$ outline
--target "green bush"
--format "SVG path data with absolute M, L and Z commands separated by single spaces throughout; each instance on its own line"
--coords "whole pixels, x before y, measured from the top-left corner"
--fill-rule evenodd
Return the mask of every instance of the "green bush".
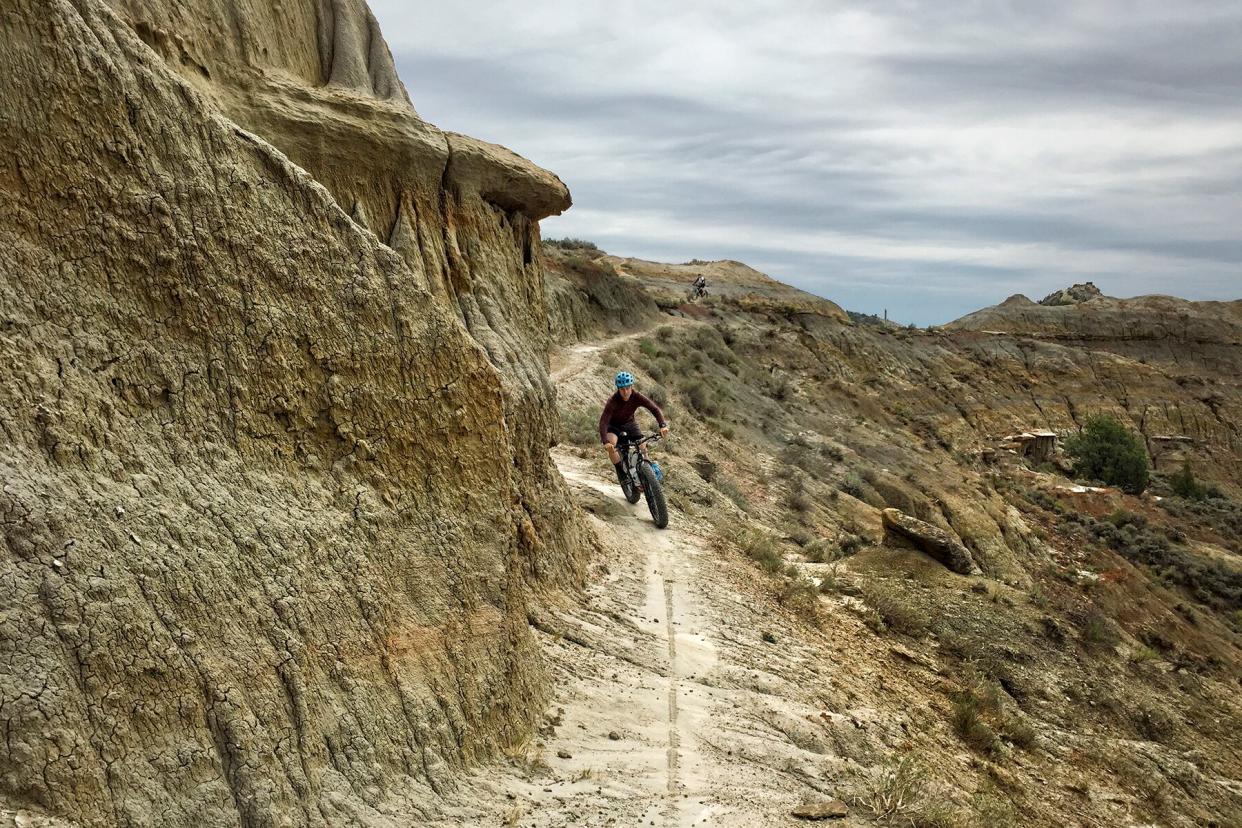
M 1189 460 L 1185 460 L 1181 469 L 1169 481 L 1172 492 L 1177 496 L 1190 500 L 1202 501 L 1207 499 L 1208 489 L 1196 479 L 1190 466 Z
M 651 339 L 640 339 L 638 346 L 641 354 L 649 358 L 657 357 L 660 353 L 660 349 Z
M 1078 520 L 1094 538 L 1104 542 L 1131 562 L 1146 565 L 1167 587 L 1180 587 L 1199 601 L 1219 611 L 1230 612 L 1242 608 L 1242 573 L 1224 562 L 1197 555 L 1180 544 L 1170 541 L 1169 537 L 1148 527 L 1145 518 L 1119 509 L 1103 521 L 1095 522 L 1087 518 Z M 1196 514 L 1212 502 L 1177 501 Z M 1175 515 L 1182 516 L 1184 510 L 1175 511 L 1166 500 L 1164 504 Z M 1228 527 L 1231 523 L 1223 522 L 1221 526 Z
M 585 250 L 599 253 L 600 249 L 595 243 L 585 240 L 574 238 L 563 238 L 561 239 L 546 239 L 542 240 L 542 244 L 548 246 L 566 250 Z
M 1141 493 L 1148 485 L 1150 476 L 1146 451 L 1142 440 L 1111 415 L 1097 415 L 1089 419 L 1081 433 L 1068 438 L 1065 444 L 1066 452 L 1075 458 L 1075 472 L 1078 476 L 1116 486 L 1131 494 Z

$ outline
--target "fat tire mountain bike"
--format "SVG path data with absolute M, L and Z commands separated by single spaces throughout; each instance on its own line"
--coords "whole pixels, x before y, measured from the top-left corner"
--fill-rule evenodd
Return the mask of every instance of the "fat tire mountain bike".
M 656 527 L 662 529 L 668 526 L 668 511 L 660 480 L 661 476 L 650 459 L 643 454 L 641 448 L 644 444 L 657 442 L 661 439 L 659 435 L 650 435 L 634 442 L 624 438 L 616 445 L 622 456 L 621 466 L 624 478 L 621 482 L 621 487 L 628 502 L 632 504 L 637 503 L 640 497 L 645 496 L 649 509 Z

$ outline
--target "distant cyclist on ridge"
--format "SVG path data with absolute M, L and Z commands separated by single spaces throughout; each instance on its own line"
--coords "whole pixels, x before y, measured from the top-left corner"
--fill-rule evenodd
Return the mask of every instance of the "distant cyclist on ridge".
M 624 484 L 626 477 L 621 467 L 622 457 L 617 447 L 619 438 L 623 436 L 631 442 L 641 439 L 642 435 L 635 418 L 638 408 L 645 408 L 655 417 L 662 437 L 669 433 L 668 424 L 660 408 L 650 398 L 634 389 L 635 379 L 631 373 L 623 371 L 615 376 L 616 392 L 607 400 L 600 418 L 598 428 L 601 440 L 616 471 L 618 480 Z

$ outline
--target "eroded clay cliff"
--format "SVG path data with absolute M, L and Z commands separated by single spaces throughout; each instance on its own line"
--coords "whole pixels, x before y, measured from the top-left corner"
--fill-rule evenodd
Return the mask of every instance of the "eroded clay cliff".
M 552 390 L 545 377 L 547 330 L 536 221 L 570 203 L 560 181 L 504 149 L 432 128 L 414 113 L 371 14 L 360 0 L 281 3 L 5 0 L 0 22 L 0 423 L 6 448 L 0 456 L 0 805 L 37 808 L 89 825 L 278 825 L 405 824 L 428 808 L 455 768 L 522 738 L 546 688 L 526 620 L 530 592 L 576 580 L 579 533 L 545 449 L 552 439 Z

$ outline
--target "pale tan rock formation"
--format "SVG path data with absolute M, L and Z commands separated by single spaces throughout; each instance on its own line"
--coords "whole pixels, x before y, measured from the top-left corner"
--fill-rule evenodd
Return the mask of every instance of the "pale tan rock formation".
M 428 813 L 456 770 L 524 737 L 547 689 L 526 621 L 531 591 L 577 582 L 582 536 L 546 450 L 555 437 L 537 220 L 570 202 L 556 178 L 499 147 L 440 132 L 413 112 L 370 13 L 360 0 L 284 3 L 9 0 L 0 14 L 0 423 L 0 703 L 7 737 L 0 744 L 0 804 L 31 808 L 86 825 L 405 825 Z
M 883 524 L 886 529 L 902 540 L 912 544 L 926 553 L 954 572 L 965 575 L 976 575 L 981 573 L 965 546 L 946 531 L 906 514 L 895 508 L 887 508 L 882 511 Z

